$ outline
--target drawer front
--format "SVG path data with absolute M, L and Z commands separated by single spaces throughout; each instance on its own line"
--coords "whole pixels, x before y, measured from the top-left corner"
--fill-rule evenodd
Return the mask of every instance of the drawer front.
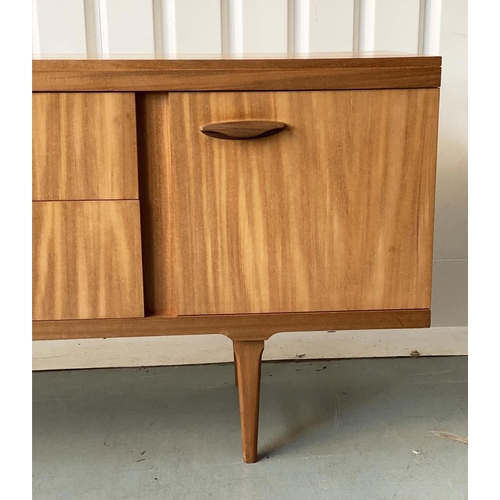
M 174 231 L 177 310 L 179 315 L 254 313 L 270 312 L 426 308 L 430 307 L 435 169 L 439 89 L 410 90 L 173 93 L 169 96 L 173 197 L 174 214 L 177 219 Z M 222 140 L 202 134 L 199 127 L 212 123 L 232 120 L 273 120 L 286 123 L 288 127 L 276 135 L 252 140 Z
M 140 317 L 144 315 L 139 211 L 139 201 L 89 201 L 85 202 L 33 202 L 33 320 L 41 320 Z
M 136 127 L 135 112 L 135 97 L 133 93 L 35 93 L 32 98 L 33 102 L 33 182 L 32 186 L 33 200 L 87 200 L 110 199 L 138 199 Z

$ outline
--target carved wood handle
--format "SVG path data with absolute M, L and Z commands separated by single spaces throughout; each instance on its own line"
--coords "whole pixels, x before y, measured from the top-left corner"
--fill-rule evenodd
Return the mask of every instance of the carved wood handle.
M 243 120 L 241 121 L 232 121 L 213 123 L 208 124 L 200 127 L 200 131 L 204 134 L 208 136 L 220 139 L 233 140 L 242 140 L 262 138 L 274 135 L 286 128 L 286 123 L 276 121 L 256 120 Z

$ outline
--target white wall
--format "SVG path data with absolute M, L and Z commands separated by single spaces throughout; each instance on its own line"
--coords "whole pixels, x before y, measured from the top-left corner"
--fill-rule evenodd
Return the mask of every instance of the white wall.
M 384 50 L 443 55 L 443 74 L 441 96 L 433 289 L 433 328 L 425 336 L 439 335 L 444 339 L 442 326 L 451 336 L 455 331 L 462 342 L 453 346 L 457 354 L 467 350 L 463 327 L 467 324 L 467 0 L 33 0 L 33 57 L 46 56 L 57 58 L 81 56 L 104 57 L 154 57 L 205 54 L 274 53 L 284 52 L 296 53 L 362 50 Z M 68 361 L 78 344 L 70 341 L 34 343 L 35 366 L 46 368 L 63 366 L 50 363 L 56 348 L 64 366 L 71 366 L 76 361 Z M 391 349 L 404 355 L 410 342 L 408 334 L 401 331 L 398 337 L 372 332 L 378 340 L 393 343 Z M 431 355 L 449 351 L 449 340 L 428 343 Z M 120 365 L 120 358 L 101 356 L 100 366 Z M 91 352 L 102 352 L 102 340 L 85 341 Z M 146 363 L 148 357 L 134 346 L 134 364 Z M 379 355 L 366 344 L 366 349 L 354 350 L 364 356 Z M 179 362 L 184 359 L 177 342 L 172 359 L 174 364 L 177 351 Z M 196 350 L 197 343 L 183 340 L 189 351 Z M 201 351 L 191 363 L 209 359 Z M 124 339 L 116 341 L 126 350 L 131 344 Z M 167 348 L 176 342 L 167 338 L 161 340 Z M 354 345 L 363 333 L 352 335 Z M 83 356 L 78 363 L 84 367 L 86 362 Z M 124 353 L 123 364 L 130 364 Z M 289 349 L 298 343 L 293 339 Z
M 439 52 L 439 42 L 441 3 L 445 4 L 444 12 L 448 18 L 453 9 L 446 7 L 447 0 L 33 0 L 36 13 L 34 17 L 34 55 L 68 56 L 81 55 L 112 57 L 127 55 L 143 55 L 156 56 L 190 54 L 215 54 L 256 53 L 395 50 L 394 51 L 435 53 Z M 456 10 L 460 19 L 466 16 L 466 7 L 458 0 Z

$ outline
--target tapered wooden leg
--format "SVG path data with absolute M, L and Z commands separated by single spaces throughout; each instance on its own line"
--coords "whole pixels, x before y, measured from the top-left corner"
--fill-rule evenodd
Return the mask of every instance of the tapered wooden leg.
M 234 347 L 234 343 L 233 342 L 233 347 L 234 365 L 234 372 L 235 382 L 235 386 L 238 387 L 238 383 L 237 366 L 237 362 L 236 355 Z
M 264 341 L 234 341 L 233 344 L 236 366 L 241 425 L 243 456 L 244 463 L 253 463 L 257 461 L 258 425 L 259 415 L 260 383 L 261 367 L 261 358 L 264 347 Z

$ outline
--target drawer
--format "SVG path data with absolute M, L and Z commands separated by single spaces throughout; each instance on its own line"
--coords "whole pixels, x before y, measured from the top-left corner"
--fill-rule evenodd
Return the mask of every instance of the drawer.
M 137 151 L 135 109 L 135 97 L 133 93 L 34 93 L 33 98 L 33 157 L 32 188 L 33 200 L 87 200 L 110 199 L 138 199 Z
M 87 201 L 83 202 L 33 202 L 33 236 L 32 240 L 33 276 L 33 320 L 42 320 L 139 317 L 144 316 L 139 205 L 139 201 Z
M 173 207 L 178 221 L 173 230 L 176 282 L 177 311 L 179 315 L 428 308 L 430 304 L 436 147 L 439 89 L 328 91 L 171 93 L 169 97 Z M 200 127 L 215 123 L 210 129 L 221 138 L 225 133 L 219 122 L 264 120 L 284 122 L 286 127 L 275 135 L 249 140 L 224 140 L 201 133 Z M 235 135 L 248 133 L 244 123 Z M 229 136 L 236 130 L 231 124 Z

